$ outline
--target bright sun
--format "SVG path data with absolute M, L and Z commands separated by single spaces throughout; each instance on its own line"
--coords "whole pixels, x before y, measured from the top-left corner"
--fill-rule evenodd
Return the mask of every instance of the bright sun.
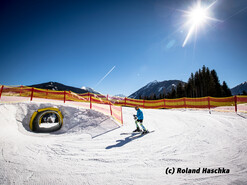
M 209 8 L 213 6 L 215 3 L 215 2 L 211 4 L 207 7 L 202 7 L 200 1 L 198 1 L 198 3 L 196 7 L 195 7 L 190 11 L 189 12 L 185 11 L 187 16 L 188 16 L 188 21 L 184 24 L 190 26 L 189 30 L 185 39 L 182 46 L 184 47 L 191 36 L 192 34 L 193 33 L 198 30 L 199 26 L 201 26 L 207 22 L 207 20 L 216 20 L 216 21 L 218 20 L 211 17 L 209 17 L 209 13 L 208 12 Z
M 207 14 L 206 10 L 201 8 L 202 7 L 198 7 L 192 11 L 191 12 L 189 15 L 189 16 L 191 20 L 192 24 L 199 25 L 203 23 L 206 19 L 207 18 Z

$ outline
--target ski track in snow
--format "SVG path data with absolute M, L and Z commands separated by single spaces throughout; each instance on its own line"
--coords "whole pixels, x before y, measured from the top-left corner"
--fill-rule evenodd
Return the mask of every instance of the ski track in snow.
M 210 114 L 206 111 L 178 110 L 154 110 L 144 109 L 144 125 L 151 131 L 156 131 L 143 136 L 131 133 L 135 126 L 132 115 L 136 113 L 133 108 L 123 108 L 124 126 L 120 127 L 109 117 L 98 112 L 60 104 L 33 103 L 0 104 L 0 147 L 1 151 L 0 158 L 0 184 L 135 184 L 139 185 L 150 184 L 247 184 L 247 124 L 246 113 L 241 117 L 234 113 L 220 113 L 214 112 Z M 30 132 L 28 126 L 29 120 L 33 112 L 39 108 L 49 107 L 54 106 L 59 108 L 64 116 L 64 124 L 61 130 L 48 134 L 39 134 Z M 230 169 L 230 174 L 180 174 L 166 175 L 164 170 L 168 167 L 191 168 L 215 168 L 222 167 Z

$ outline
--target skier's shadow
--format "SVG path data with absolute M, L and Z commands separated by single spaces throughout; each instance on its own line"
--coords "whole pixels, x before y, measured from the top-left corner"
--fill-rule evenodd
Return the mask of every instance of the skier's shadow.
M 116 142 L 118 143 L 114 145 L 107 146 L 106 149 L 111 149 L 117 147 L 121 147 L 130 142 L 136 139 L 140 138 L 144 136 L 143 134 L 136 133 L 132 133 L 131 135 L 122 140 L 117 140 Z M 125 135 L 125 133 L 124 133 L 120 135 Z

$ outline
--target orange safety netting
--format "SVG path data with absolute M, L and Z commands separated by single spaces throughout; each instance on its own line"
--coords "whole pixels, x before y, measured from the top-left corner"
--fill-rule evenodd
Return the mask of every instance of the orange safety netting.
M 114 97 L 90 93 L 78 94 L 72 92 L 66 91 L 59 91 L 39 89 L 30 87 L 20 86 L 18 87 L 2 86 L 0 90 L 0 98 L 2 93 L 3 96 L 15 96 L 30 97 L 30 101 L 34 98 L 43 98 L 47 99 L 60 100 L 68 102 L 88 102 L 90 107 L 98 110 L 106 114 L 110 115 L 120 122 L 122 122 L 122 109 L 120 110 L 117 106 L 127 106 L 132 107 L 139 106 L 143 108 L 161 109 L 174 108 L 207 108 L 207 109 L 219 107 L 235 107 L 235 111 L 237 111 L 238 104 L 241 107 L 246 107 L 247 101 L 247 96 L 235 96 L 220 98 L 211 97 L 193 98 L 164 99 L 156 100 L 150 100 L 134 99 L 128 98 Z
M 108 99 L 106 96 L 93 94 L 92 93 L 78 94 L 68 91 L 61 91 L 47 90 L 30 87 L 20 86 L 21 87 L 1 86 L 0 88 L 0 99 L 3 102 L 14 102 L 25 101 L 28 99 L 19 99 L 22 97 L 29 97 L 31 102 L 34 99 L 40 99 L 61 100 L 70 104 L 74 105 L 83 106 L 83 107 L 93 109 L 103 113 L 111 116 L 116 120 L 122 124 L 123 124 L 122 111 L 122 107 L 118 107 L 114 106 L 111 102 L 106 99 Z M 6 98 L 4 97 L 19 97 L 18 99 L 16 98 Z M 2 98 L 1 97 L 2 96 L 5 98 Z
M 236 96 L 237 100 L 237 104 L 242 104 L 247 103 L 247 96 Z

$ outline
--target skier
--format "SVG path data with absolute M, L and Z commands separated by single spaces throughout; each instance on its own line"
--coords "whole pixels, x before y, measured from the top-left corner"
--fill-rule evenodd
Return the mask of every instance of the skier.
M 135 122 L 137 129 L 132 132 L 140 132 L 142 131 L 142 134 L 145 134 L 149 132 L 147 130 L 142 123 L 143 121 L 143 113 L 140 109 L 139 106 L 136 106 L 135 109 L 137 111 L 137 115 L 134 115 L 134 117 L 136 121 Z M 143 130 L 143 132 L 140 128 L 139 129 L 138 123 L 140 124 Z

